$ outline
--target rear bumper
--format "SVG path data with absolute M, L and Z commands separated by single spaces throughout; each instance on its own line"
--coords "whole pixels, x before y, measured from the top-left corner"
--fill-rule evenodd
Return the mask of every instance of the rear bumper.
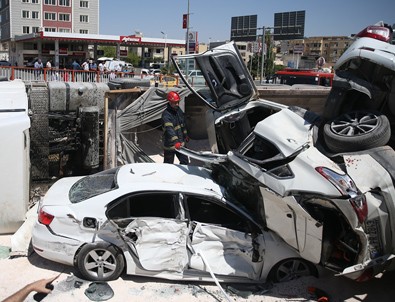
M 74 239 L 58 236 L 50 232 L 48 228 L 40 223 L 36 222 L 33 228 L 32 237 L 32 244 L 34 249 L 37 254 L 44 258 L 67 265 L 74 266 L 74 257 L 77 251 L 77 250 L 85 243 Z

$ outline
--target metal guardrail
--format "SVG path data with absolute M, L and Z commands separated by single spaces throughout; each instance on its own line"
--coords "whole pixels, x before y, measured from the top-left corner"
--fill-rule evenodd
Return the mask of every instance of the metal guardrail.
M 153 77 L 145 74 L 136 74 L 132 72 L 110 72 L 90 71 L 66 69 L 46 68 L 38 69 L 26 67 L 8 66 L 0 66 L 0 77 L 6 78 L 9 80 L 20 79 L 27 82 L 40 81 L 51 82 L 55 81 L 66 82 L 88 82 L 107 83 L 116 78 L 150 78 Z M 162 75 L 157 79 L 160 83 Z

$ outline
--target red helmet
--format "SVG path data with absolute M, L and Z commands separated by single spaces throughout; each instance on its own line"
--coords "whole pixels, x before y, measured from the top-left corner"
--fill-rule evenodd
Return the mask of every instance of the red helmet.
M 180 97 L 178 93 L 174 91 L 170 91 L 172 92 L 169 92 L 167 96 L 167 100 L 172 103 L 176 103 L 180 101 Z

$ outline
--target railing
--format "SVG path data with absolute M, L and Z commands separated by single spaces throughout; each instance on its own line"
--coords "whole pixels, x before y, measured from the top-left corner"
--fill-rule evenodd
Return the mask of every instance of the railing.
M 51 82 L 55 81 L 66 82 L 89 82 L 106 83 L 115 78 L 142 78 L 148 77 L 149 79 L 153 78 L 144 74 L 136 74 L 132 72 L 110 72 L 90 71 L 66 69 L 47 68 L 39 69 L 26 67 L 8 66 L 0 66 L 0 77 L 4 77 L 10 80 L 19 79 L 30 82 L 33 81 L 40 81 Z M 159 76 L 159 83 L 162 76 Z

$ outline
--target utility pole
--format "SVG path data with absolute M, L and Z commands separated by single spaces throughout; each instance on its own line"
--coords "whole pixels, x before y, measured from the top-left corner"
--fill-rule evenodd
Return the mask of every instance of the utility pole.
M 190 26 L 189 22 L 190 12 L 190 0 L 188 0 L 187 13 L 187 21 L 186 41 L 186 45 L 187 49 L 186 50 L 186 54 L 189 54 L 189 30 Z M 188 79 L 189 69 L 189 63 L 188 58 L 185 63 L 186 65 L 186 76 Z
M 188 0 L 187 13 L 187 26 L 186 39 L 187 41 L 186 46 L 187 44 L 186 54 L 189 54 L 189 25 L 190 9 L 190 0 Z
M 266 45 L 265 36 L 265 28 L 263 25 L 262 30 L 262 42 L 261 63 L 261 70 L 260 79 L 260 83 L 261 85 L 263 81 L 263 77 L 264 71 L 263 73 L 264 67 L 264 58 Z

